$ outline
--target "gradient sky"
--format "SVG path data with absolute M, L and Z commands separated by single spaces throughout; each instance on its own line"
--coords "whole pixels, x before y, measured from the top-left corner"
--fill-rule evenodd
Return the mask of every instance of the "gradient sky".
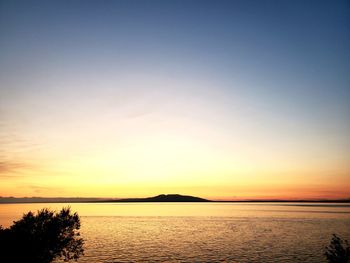
M 142 197 L 163 193 L 180 193 L 220 199 L 253 198 L 350 198 L 350 1 L 186 1 L 28 1 L 0 0 L 0 196 Z

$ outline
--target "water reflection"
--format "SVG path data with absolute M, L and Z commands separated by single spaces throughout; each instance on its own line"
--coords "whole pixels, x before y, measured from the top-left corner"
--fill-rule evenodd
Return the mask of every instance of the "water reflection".
M 84 204 L 70 204 L 73 211 L 78 211 L 82 219 L 81 234 L 86 241 L 85 256 L 80 259 L 80 263 L 94 262 L 98 263 L 107 262 L 146 262 L 150 261 L 189 262 L 216 262 L 221 261 L 238 262 L 324 262 L 323 251 L 333 233 L 337 233 L 346 239 L 350 238 L 350 208 L 343 204 L 330 206 L 318 205 L 307 206 L 298 204 L 241 204 L 213 203 L 209 204 L 177 203 L 146 204 L 142 203 L 126 204 L 97 204 L 88 203 Z M 48 207 L 58 210 L 68 204 L 13 204 L 0 206 L 1 223 L 7 225 L 27 211 Z
M 55 210 L 59 210 L 65 206 L 70 206 L 73 211 L 77 211 L 81 217 L 99 216 L 180 216 L 231 217 L 258 217 L 315 218 L 350 218 L 350 206 L 342 204 L 302 203 L 209 203 L 116 203 L 51 203 L 47 204 L 39 203 L 34 204 L 0 204 L 0 223 L 4 226 L 9 226 L 13 220 L 18 219 L 26 212 L 31 210 L 36 211 L 46 207 Z

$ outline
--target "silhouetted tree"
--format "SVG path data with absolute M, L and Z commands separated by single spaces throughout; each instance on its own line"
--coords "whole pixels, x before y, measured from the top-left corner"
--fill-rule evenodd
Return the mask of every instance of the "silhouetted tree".
M 328 262 L 331 263 L 346 263 L 350 262 L 350 249 L 349 244 L 347 240 L 344 240 L 337 236 L 337 235 L 333 234 L 333 237 L 330 243 L 326 248 L 326 250 L 324 254 L 326 257 Z
M 77 260 L 83 253 L 83 244 L 84 242 L 79 233 L 80 225 L 80 219 L 77 213 L 71 213 L 70 208 L 64 208 L 59 212 L 52 211 L 45 209 L 38 211 L 36 215 L 31 212 L 24 214 L 23 218 L 16 222 L 10 227 L 4 230 L 0 225 L 0 261 L 8 263 L 26 262 L 31 263 L 47 263 L 51 262 L 55 259 L 61 257 L 64 261 Z

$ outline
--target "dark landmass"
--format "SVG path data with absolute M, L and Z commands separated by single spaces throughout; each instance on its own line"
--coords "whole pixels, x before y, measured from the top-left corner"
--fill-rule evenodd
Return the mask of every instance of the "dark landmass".
M 257 199 L 235 200 L 210 200 L 198 197 L 190 196 L 186 195 L 172 194 L 162 194 L 157 196 L 144 198 L 128 198 L 124 199 L 110 198 L 68 198 L 55 197 L 51 198 L 41 197 L 25 197 L 21 198 L 9 197 L 0 197 L 0 204 L 3 203 L 89 203 L 112 202 L 204 202 L 227 203 L 297 203 L 350 203 L 350 199 L 320 199 L 302 200 L 293 199 L 295 200 L 272 199 Z
M 217 200 L 212 202 L 221 203 L 350 203 L 350 199 L 313 199 L 309 200 L 305 199 L 298 200 L 298 199 L 291 200 L 279 199 L 250 199 L 246 200 Z
M 77 203 L 96 202 L 100 202 L 104 200 L 108 200 L 105 198 L 80 198 L 70 197 L 65 198 L 57 197 L 48 198 L 44 197 L 25 197 L 21 198 L 9 197 L 0 197 L 0 203 Z
M 109 200 L 106 202 L 211 202 L 213 201 L 197 197 L 175 194 L 170 194 L 164 195 L 166 194 L 162 194 L 154 197 L 142 198 L 132 198 L 113 200 Z

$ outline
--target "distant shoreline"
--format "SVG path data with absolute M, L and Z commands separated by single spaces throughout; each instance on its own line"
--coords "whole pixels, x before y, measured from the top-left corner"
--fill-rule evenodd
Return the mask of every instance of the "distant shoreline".
M 47 203 L 349 203 L 350 205 L 350 200 L 311 200 L 313 201 L 305 200 L 253 200 L 231 201 L 219 201 L 197 202 L 181 202 L 177 201 L 161 202 L 139 201 L 119 201 L 117 200 L 113 201 L 109 200 L 103 201 L 77 201 L 73 200 L 69 201 L 63 201 L 59 200 L 55 201 L 20 201 L 16 201 L 8 202 L 0 200 L 0 204 L 24 204 Z
M 288 199 L 290 200 L 278 199 L 257 199 L 235 200 L 210 200 L 192 196 L 181 195 L 177 194 L 172 194 L 166 195 L 162 194 L 157 196 L 144 198 L 129 198 L 125 199 L 109 198 L 69 198 L 55 197 L 51 198 L 41 197 L 25 197 L 21 198 L 11 197 L 0 197 L 0 204 L 12 204 L 35 203 L 350 203 L 350 199 L 314 199 L 310 200 L 304 199 L 300 200 L 296 200 Z

